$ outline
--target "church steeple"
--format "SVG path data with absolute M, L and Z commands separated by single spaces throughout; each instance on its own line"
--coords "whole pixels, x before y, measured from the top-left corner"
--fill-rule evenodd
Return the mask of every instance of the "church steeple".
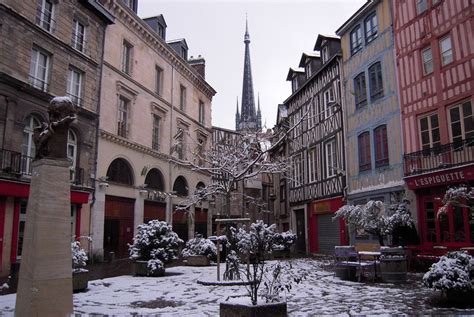
M 257 118 L 257 129 L 259 132 L 262 128 L 261 117 L 260 100 L 259 93 L 258 95 L 258 106 L 256 118 Z
M 241 108 L 240 119 L 239 124 L 236 124 L 236 131 L 247 130 L 255 130 L 259 129 L 256 115 L 254 94 L 251 67 L 250 54 L 250 50 L 249 46 L 250 42 L 250 36 L 248 30 L 248 21 L 246 18 L 246 26 L 244 38 L 245 48 L 244 65 L 243 84 L 241 104 Z
M 236 109 L 235 122 L 236 126 L 236 130 L 238 130 L 239 126 L 240 118 L 239 110 L 238 97 L 237 98 Z

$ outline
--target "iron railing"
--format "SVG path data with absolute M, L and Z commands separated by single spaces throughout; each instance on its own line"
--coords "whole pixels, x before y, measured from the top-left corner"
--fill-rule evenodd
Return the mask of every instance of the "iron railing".
M 470 138 L 465 140 L 459 141 L 453 143 L 442 145 L 419 151 L 410 153 L 404 155 L 404 175 L 408 176 L 450 168 L 474 162 L 474 138 Z
M 32 173 L 32 167 L 33 157 L 23 155 L 19 152 L 12 151 L 3 149 L 0 149 L 0 173 L 3 174 L 13 175 L 17 177 L 31 177 Z M 79 167 L 71 169 L 70 178 L 72 184 L 77 185 L 83 185 L 84 177 L 84 169 Z

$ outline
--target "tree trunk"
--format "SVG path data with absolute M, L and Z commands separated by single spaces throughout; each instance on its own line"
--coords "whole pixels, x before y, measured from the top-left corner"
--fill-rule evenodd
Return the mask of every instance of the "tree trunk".
M 378 236 L 378 238 L 380 246 L 384 246 L 384 236 L 380 234 L 376 235 Z

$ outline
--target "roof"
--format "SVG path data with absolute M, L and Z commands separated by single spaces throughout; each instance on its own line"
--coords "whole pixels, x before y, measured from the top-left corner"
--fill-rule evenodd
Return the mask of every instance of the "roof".
M 166 43 L 169 45 L 178 43 L 182 43 L 185 47 L 187 50 L 188 48 L 188 46 L 185 39 L 183 38 L 179 39 L 178 39 L 167 41 Z
M 366 13 L 374 7 L 380 0 L 367 0 L 367 2 L 360 8 L 340 27 L 336 30 L 336 34 L 340 36 L 348 31 L 358 20 L 361 16 L 362 15 Z
M 160 21 L 162 23 L 159 23 L 165 27 L 167 27 L 166 21 L 165 20 L 163 14 L 158 14 L 160 15 L 144 18 L 141 19 L 144 20 L 148 20 L 155 19 Z
M 308 58 L 313 59 L 319 59 L 320 57 L 319 53 L 315 52 L 310 52 L 312 53 L 303 53 L 301 58 L 300 60 L 299 67 L 305 67 L 306 63 L 306 61 Z
M 80 0 L 84 5 L 89 6 L 92 10 L 96 11 L 95 13 L 103 20 L 108 24 L 113 24 L 115 19 L 115 17 L 106 9 L 96 0 Z
M 314 48 L 315 51 L 317 51 L 321 50 L 321 46 L 323 41 L 326 40 L 335 40 L 340 41 L 340 38 L 337 36 L 331 35 L 327 35 L 319 34 L 316 41 Z
M 300 69 L 298 69 L 290 68 L 287 76 L 287 81 L 290 81 L 295 77 L 292 75 L 296 74 L 296 75 L 300 74 L 304 74 L 304 71 Z

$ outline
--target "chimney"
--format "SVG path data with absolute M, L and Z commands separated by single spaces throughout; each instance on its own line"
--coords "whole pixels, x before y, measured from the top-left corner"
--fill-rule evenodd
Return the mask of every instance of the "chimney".
M 192 55 L 191 57 L 188 61 L 188 62 L 205 80 L 205 60 L 200 54 L 199 56 L 195 58 Z

